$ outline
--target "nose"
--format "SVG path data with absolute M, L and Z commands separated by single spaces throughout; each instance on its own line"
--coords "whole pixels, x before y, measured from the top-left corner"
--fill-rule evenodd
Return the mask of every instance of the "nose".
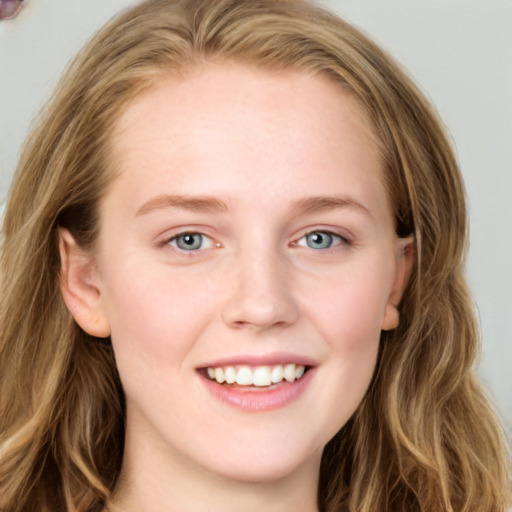
M 279 256 L 269 251 L 265 254 L 260 253 L 255 257 L 240 257 L 240 264 L 235 266 L 231 275 L 232 283 L 229 296 L 223 307 L 222 317 L 225 323 L 233 328 L 247 328 L 257 331 L 261 331 L 277 327 L 285 327 L 294 323 L 298 317 L 297 305 L 293 295 L 293 285 L 290 267 L 286 260 L 282 261 Z

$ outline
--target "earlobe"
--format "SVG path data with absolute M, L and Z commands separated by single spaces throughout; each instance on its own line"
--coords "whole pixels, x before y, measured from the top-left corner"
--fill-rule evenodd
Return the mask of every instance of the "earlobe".
M 414 240 L 411 235 L 410 237 L 402 238 L 398 240 L 398 244 L 396 252 L 396 268 L 395 277 L 389 298 L 385 308 L 382 324 L 382 330 L 394 330 L 399 324 L 399 307 L 403 293 L 408 282 L 411 272 L 414 259 Z
M 387 303 L 381 329 L 386 331 L 395 329 L 399 324 L 399 315 L 398 306 L 389 302 Z
M 110 333 L 110 325 L 102 304 L 98 280 L 98 272 L 93 257 L 79 246 L 69 231 L 63 228 L 59 228 L 59 249 L 61 262 L 60 275 L 60 288 L 65 303 L 72 316 L 81 328 L 90 335 L 97 337 L 108 337 Z

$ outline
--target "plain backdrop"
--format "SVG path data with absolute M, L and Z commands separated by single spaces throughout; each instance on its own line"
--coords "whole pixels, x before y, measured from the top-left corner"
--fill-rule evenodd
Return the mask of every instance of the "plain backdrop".
M 471 244 L 466 273 L 479 310 L 484 342 L 484 356 L 479 372 L 495 397 L 508 426 L 512 430 L 512 288 L 512 57 L 512 0 L 324 0 L 316 2 L 331 9 L 369 34 L 404 65 L 437 107 L 453 139 L 466 184 L 470 208 Z M 119 10 L 133 4 L 133 0 L 26 0 L 26 5 L 18 17 L 12 20 L 0 22 L 0 203 L 2 207 L 8 192 L 20 148 L 34 117 L 51 92 L 69 60 L 100 26 Z

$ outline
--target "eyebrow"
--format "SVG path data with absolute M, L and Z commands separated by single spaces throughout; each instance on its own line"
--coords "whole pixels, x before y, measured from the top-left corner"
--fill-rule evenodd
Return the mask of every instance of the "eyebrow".
M 298 214 L 301 213 L 313 213 L 341 208 L 346 209 L 346 208 L 358 211 L 374 219 L 374 215 L 369 208 L 362 203 L 353 198 L 348 196 L 332 195 L 328 195 L 324 196 L 315 196 L 302 199 L 296 202 L 293 207 L 293 211 Z
M 137 211 L 135 215 L 136 217 L 144 215 L 154 211 L 172 208 L 183 209 L 203 213 L 217 213 L 226 212 L 228 208 L 227 204 L 219 198 L 208 196 L 196 196 L 173 194 L 167 194 L 154 197 L 142 205 Z M 374 219 L 373 213 L 364 205 L 360 202 L 348 196 L 329 195 L 323 196 L 314 196 L 301 199 L 295 202 L 292 207 L 292 211 L 294 215 L 313 213 L 342 208 L 346 208 L 358 211 Z
M 144 203 L 137 211 L 135 215 L 136 217 L 147 214 L 153 211 L 171 208 L 176 208 L 199 212 L 210 212 L 214 213 L 227 211 L 228 208 L 225 202 L 217 198 L 208 196 L 193 196 L 172 194 L 170 195 L 160 195 Z

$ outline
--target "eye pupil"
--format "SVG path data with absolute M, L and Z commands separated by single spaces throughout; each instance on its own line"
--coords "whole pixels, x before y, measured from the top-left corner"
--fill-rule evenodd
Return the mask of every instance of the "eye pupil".
M 308 235 L 307 238 L 308 245 L 312 248 L 318 249 L 318 248 L 322 249 L 331 247 L 333 240 L 331 235 L 327 233 L 316 232 Z
M 202 244 L 202 236 L 199 234 L 185 234 L 180 236 L 176 239 L 176 243 L 179 248 L 187 250 L 194 249 L 199 249 Z

